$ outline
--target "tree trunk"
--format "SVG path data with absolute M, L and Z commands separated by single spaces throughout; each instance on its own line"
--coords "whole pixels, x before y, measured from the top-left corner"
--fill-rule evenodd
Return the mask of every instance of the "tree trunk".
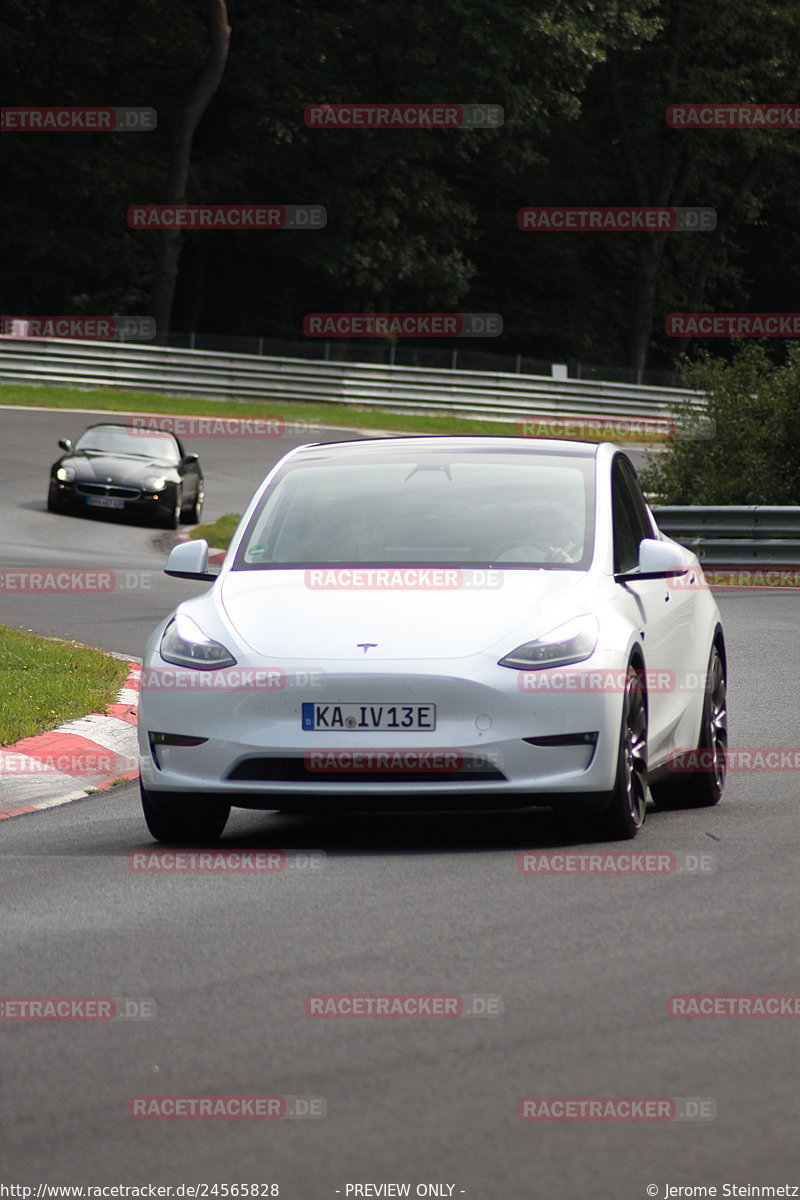
M 660 262 L 662 257 L 663 235 L 659 236 L 643 235 L 637 255 L 637 271 L 634 308 L 631 327 L 629 358 L 630 365 L 640 373 L 646 366 L 654 319 Z
M 226 0 L 206 0 L 206 14 L 209 44 L 207 56 L 201 72 L 177 120 L 173 136 L 168 179 L 164 203 L 177 204 L 185 202 L 194 133 L 202 116 L 219 87 L 227 62 L 231 31 L 228 21 Z M 161 230 L 157 262 L 151 298 L 150 313 L 156 324 L 156 344 L 165 344 L 170 330 L 183 236 L 181 229 Z
M 762 159 L 758 156 L 753 162 L 739 190 L 738 195 L 726 212 L 719 217 L 716 228 L 708 238 L 704 252 L 698 263 L 687 300 L 686 312 L 699 312 L 704 296 L 707 279 L 716 256 L 738 212 L 738 206 L 745 202 L 756 182 L 762 166 Z M 674 353 L 677 360 L 686 353 L 692 340 L 691 335 L 676 339 Z

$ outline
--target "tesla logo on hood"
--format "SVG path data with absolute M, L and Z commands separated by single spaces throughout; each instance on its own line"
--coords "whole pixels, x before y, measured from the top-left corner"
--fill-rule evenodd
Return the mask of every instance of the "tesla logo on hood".
M 359 643 L 356 645 L 360 648 L 363 648 L 365 655 L 369 648 L 376 648 L 378 644 L 374 643 Z

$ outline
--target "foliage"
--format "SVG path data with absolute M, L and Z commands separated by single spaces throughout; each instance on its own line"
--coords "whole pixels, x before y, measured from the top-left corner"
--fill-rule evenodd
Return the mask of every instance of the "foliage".
M 652 455 L 643 477 L 644 488 L 658 495 L 659 503 L 715 505 L 800 505 L 800 348 L 792 345 L 784 365 L 774 366 L 762 344 L 749 343 L 740 348 L 731 362 L 705 354 L 687 368 L 690 385 L 708 394 L 708 416 L 716 425 L 715 435 L 709 440 L 673 438 L 665 452 Z

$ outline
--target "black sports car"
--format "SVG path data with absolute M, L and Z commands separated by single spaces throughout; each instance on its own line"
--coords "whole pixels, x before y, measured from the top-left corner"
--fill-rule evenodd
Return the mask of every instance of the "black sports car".
M 88 427 L 74 446 L 69 439 L 60 439 L 59 446 L 66 452 L 52 467 L 47 503 L 48 511 L 59 512 L 110 509 L 152 516 L 167 528 L 176 529 L 181 522 L 196 523 L 200 521 L 204 498 L 204 477 L 196 454 L 186 453 L 180 440 L 171 433 L 136 429 L 125 425 L 104 423 Z

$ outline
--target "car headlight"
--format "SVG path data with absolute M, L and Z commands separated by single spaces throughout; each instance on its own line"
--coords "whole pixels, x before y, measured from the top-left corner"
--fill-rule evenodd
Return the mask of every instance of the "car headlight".
M 162 491 L 167 485 L 167 479 L 162 476 L 147 478 L 145 485 L 147 490 L 158 491 Z
M 549 667 L 564 666 L 583 661 L 593 654 L 597 644 L 599 629 L 598 619 L 589 613 L 562 624 L 537 639 L 521 645 L 500 660 L 499 665 L 517 669 L 530 670 Z
M 210 670 L 236 665 L 236 660 L 222 644 L 209 638 L 192 619 L 180 613 L 168 626 L 163 635 L 160 646 L 160 655 L 165 661 L 178 665 L 198 669 Z
M 60 481 L 71 481 L 75 479 L 76 475 L 75 469 L 71 467 L 59 467 L 56 472 L 56 478 Z

